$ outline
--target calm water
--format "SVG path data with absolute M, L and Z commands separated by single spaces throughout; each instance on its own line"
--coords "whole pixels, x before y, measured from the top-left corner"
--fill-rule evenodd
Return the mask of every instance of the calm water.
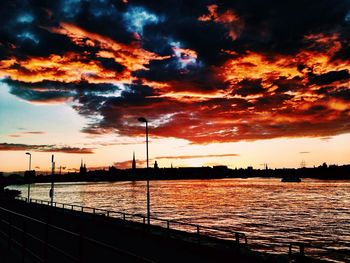
M 305 180 L 300 183 L 281 183 L 279 179 L 222 179 L 219 180 L 151 181 L 151 210 L 152 216 L 168 219 L 173 219 L 208 226 L 222 227 L 245 233 L 252 248 L 267 251 L 271 253 L 287 253 L 289 241 L 303 241 L 333 249 L 350 251 L 350 181 L 331 181 Z M 138 214 L 146 214 L 146 182 L 117 182 L 113 183 L 93 183 L 55 184 L 55 201 Z M 31 198 L 49 200 L 48 191 L 51 185 L 47 184 L 32 185 Z M 337 262 L 343 262 L 350 261 L 349 255 L 337 258 Z M 26 186 L 13 187 L 22 190 L 22 196 L 27 196 Z M 332 252 L 332 256 L 322 256 L 329 259 L 338 257 L 337 253 Z M 307 254 L 317 252 L 305 250 Z

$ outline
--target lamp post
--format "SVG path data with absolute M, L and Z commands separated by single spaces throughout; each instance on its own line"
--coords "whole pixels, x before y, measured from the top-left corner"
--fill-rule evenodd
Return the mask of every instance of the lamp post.
M 49 194 L 51 202 L 51 206 L 53 206 L 54 194 L 54 176 L 55 168 L 54 155 L 52 155 L 51 163 L 52 165 L 52 174 L 51 179 L 52 177 L 51 181 L 52 179 L 51 184 L 51 188 L 49 192 Z
M 30 179 L 31 163 L 31 153 L 27 152 L 26 151 L 26 155 L 29 155 L 29 166 L 28 181 L 28 196 L 27 201 L 29 204 L 30 200 Z
M 147 220 L 148 226 L 150 223 L 150 197 L 149 182 L 149 178 L 148 174 L 149 164 L 148 145 L 148 121 L 146 118 L 142 117 L 141 117 L 137 119 L 139 120 L 137 121 L 146 123 L 146 148 L 147 166 Z

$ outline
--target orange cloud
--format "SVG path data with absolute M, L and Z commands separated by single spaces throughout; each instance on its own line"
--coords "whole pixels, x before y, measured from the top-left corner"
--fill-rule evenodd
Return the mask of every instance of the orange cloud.
M 232 40 L 236 40 L 242 31 L 244 27 L 244 24 L 242 20 L 231 10 L 227 10 L 219 15 L 218 11 L 218 7 L 215 3 L 214 5 L 211 5 L 207 6 L 207 7 L 209 14 L 205 14 L 199 17 L 198 20 L 206 22 L 210 21 L 214 21 L 214 22 L 223 24 L 228 30 L 229 31 L 228 35 Z
M 309 43 L 309 48 L 302 50 L 293 56 L 289 55 L 275 54 L 271 56 L 249 51 L 241 56 L 234 54 L 232 58 L 225 62 L 224 65 L 216 69 L 218 75 L 225 81 L 229 82 L 234 90 L 236 85 L 241 81 L 247 78 L 252 79 L 262 79 L 262 85 L 268 92 L 273 93 L 278 87 L 273 85 L 275 81 L 282 79 L 293 81 L 293 79 L 301 79 L 300 84 L 308 85 L 309 89 L 307 92 L 303 91 L 300 95 L 305 98 L 311 95 L 316 96 L 316 100 L 319 96 L 315 95 L 314 91 L 321 87 L 310 84 L 310 73 L 316 75 L 320 75 L 338 71 L 350 72 L 350 62 L 346 60 L 334 59 L 333 57 L 342 47 L 337 35 L 326 36 L 322 34 L 318 35 L 310 35 L 305 37 L 305 41 Z M 297 97 L 299 94 L 293 94 Z
M 168 56 L 160 56 L 152 52 L 146 51 L 141 47 L 139 42 L 134 42 L 130 45 L 119 43 L 115 41 L 110 38 L 100 35 L 96 33 L 89 32 L 72 24 L 61 22 L 60 27 L 54 28 L 50 28 L 49 31 L 60 34 L 68 36 L 74 43 L 80 46 L 90 46 L 97 47 L 101 50 L 98 53 L 99 57 L 112 58 L 117 62 L 124 66 L 131 71 L 143 69 L 147 69 L 146 65 L 152 60 L 161 60 L 170 57 Z
M 47 80 L 67 83 L 85 81 L 92 83 L 130 83 L 135 79 L 132 75 L 132 72 L 140 69 L 147 70 L 147 65 L 153 60 L 160 60 L 171 57 L 160 56 L 152 52 L 147 51 L 141 48 L 139 42 L 135 42 L 129 45 L 119 43 L 107 37 L 102 36 L 98 34 L 89 32 L 72 24 L 66 23 L 60 23 L 60 26 L 55 28 L 47 28 L 50 32 L 65 35 L 71 39 L 75 44 L 84 47 L 92 47 L 99 48 L 95 55 L 97 59 L 92 59 L 89 52 L 80 53 L 68 52 L 62 55 L 53 54 L 47 57 L 30 57 L 25 60 L 21 60 L 14 58 L 0 61 L 0 77 L 9 77 L 14 80 L 33 83 Z M 124 68 L 120 72 L 113 70 L 106 69 L 97 58 L 105 58 L 112 59 Z
M 19 60 L 11 59 L 12 63 L 11 67 L 5 66 L 0 64 L 0 76 L 5 77 L 9 77 L 14 80 L 33 83 L 47 80 L 67 83 L 85 81 L 92 83 L 101 83 L 119 81 L 125 80 L 129 81 L 130 75 L 125 76 L 123 73 L 119 74 L 114 71 L 104 69 L 102 65 L 97 61 L 89 60 L 91 61 L 84 61 L 84 54 L 78 54 L 70 52 L 63 55 L 57 55 L 53 54 L 48 57 L 32 57 L 25 60 Z

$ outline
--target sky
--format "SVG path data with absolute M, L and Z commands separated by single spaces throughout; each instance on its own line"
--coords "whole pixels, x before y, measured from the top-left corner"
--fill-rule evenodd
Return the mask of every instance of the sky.
M 323 161 L 329 164 L 350 164 L 350 0 L 289 0 L 283 1 L 237 0 L 233 1 L 129 0 L 72 0 L 50 1 L 2 0 L 0 7 L 0 171 L 21 171 L 28 168 L 28 152 L 32 153 L 32 168 L 39 170 L 50 170 L 51 154 L 55 155 L 56 165 L 66 171 L 78 169 L 82 159 L 90 169 L 114 165 L 118 168 L 129 168 L 134 151 L 139 167 L 145 167 L 145 125 L 136 120 L 144 116 L 149 121 L 150 151 L 151 164 L 156 160 L 160 167 L 201 166 L 226 165 L 232 168 L 248 167 L 263 168 L 265 163 L 272 168 L 322 165 Z

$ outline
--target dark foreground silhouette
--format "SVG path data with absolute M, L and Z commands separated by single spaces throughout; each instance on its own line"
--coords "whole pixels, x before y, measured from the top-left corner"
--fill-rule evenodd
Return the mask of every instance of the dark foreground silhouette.
M 247 246 L 233 242 L 203 236 L 199 238 L 195 233 L 190 233 L 174 230 L 169 231 L 165 228 L 107 217 L 98 213 L 94 214 L 64 209 L 41 204 L 29 203 L 19 200 L 3 198 L 0 202 L 0 216 L 1 220 L 0 231 L 6 235 L 0 235 L 0 251 L 6 249 L 16 256 L 19 261 L 24 257 L 24 262 L 88 262 L 197 262 L 289 262 L 288 256 L 275 255 L 253 252 Z M 301 262 L 314 262 L 316 261 L 303 257 Z

